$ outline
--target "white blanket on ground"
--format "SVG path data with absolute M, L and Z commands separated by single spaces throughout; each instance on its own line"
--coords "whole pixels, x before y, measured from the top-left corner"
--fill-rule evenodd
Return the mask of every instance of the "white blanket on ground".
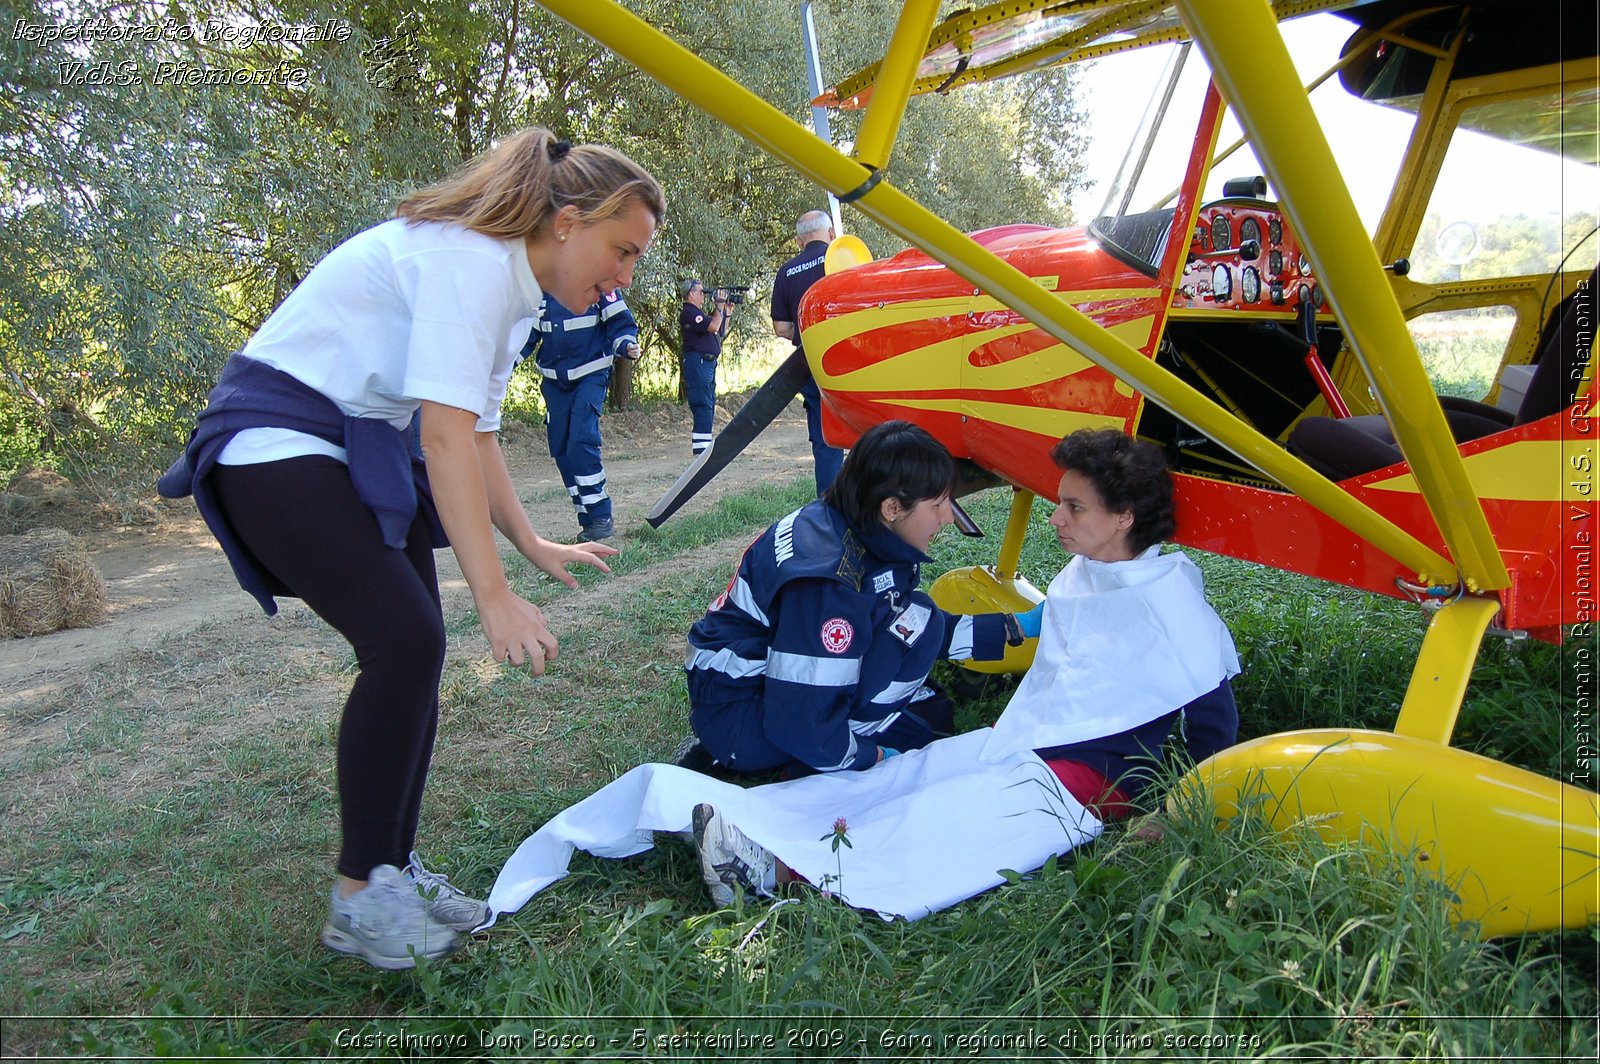
M 827 887 L 853 906 L 914 920 L 1003 883 L 1002 869 L 1025 872 L 1099 834 L 1102 824 L 1067 792 L 1031 750 L 999 762 L 979 761 L 988 730 L 943 739 L 920 751 L 909 751 L 864 772 L 838 772 L 747 789 L 662 763 L 641 765 L 556 816 L 523 842 L 500 873 L 488 899 L 491 919 L 517 910 L 536 893 L 565 876 L 575 848 L 613 859 L 643 852 L 653 845 L 652 832 L 688 832 L 696 803 L 712 803 L 732 823 L 813 884 Z M 844 817 L 852 846 L 832 851 L 833 824 Z

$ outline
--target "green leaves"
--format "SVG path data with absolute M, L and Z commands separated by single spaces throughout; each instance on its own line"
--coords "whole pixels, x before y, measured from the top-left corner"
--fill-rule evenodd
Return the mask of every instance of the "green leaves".
M 798 176 L 537 6 L 515 0 L 381 1 L 340 12 L 345 38 L 306 43 L 197 36 L 196 25 L 308 25 L 328 20 L 326 8 L 301 0 L 264 4 L 211 0 L 181 10 L 148 1 L 119 5 L 117 23 L 172 28 L 138 40 L 14 40 L 0 61 L 0 429 L 0 479 L 23 463 L 132 460 L 154 469 L 181 440 L 219 369 L 330 247 L 386 217 L 403 193 L 437 178 L 515 128 L 543 123 L 571 140 L 615 144 L 657 175 L 667 192 L 669 216 L 629 293 L 650 362 L 675 380 L 677 280 L 689 274 L 757 288 L 734 324 L 733 347 L 770 337 L 764 307 L 774 268 L 793 251 L 792 221 L 826 199 Z M 1071 81 L 1049 73 L 1046 90 L 1012 85 L 916 104 L 897 143 L 892 179 L 964 227 L 1064 218 L 1062 205 L 1077 180 Z M 806 118 L 809 104 L 795 8 L 784 0 L 643 0 L 630 6 L 793 117 Z M 898 4 L 820 4 L 818 20 L 830 76 L 861 65 L 886 43 Z M 155 83 L 162 63 L 218 73 L 293 70 L 297 76 L 264 84 L 178 85 Z M 21 4 L 16 19 L 45 27 L 101 13 L 90 4 Z M 73 62 L 127 74 L 106 84 L 75 83 L 61 72 Z M 899 250 L 899 241 L 850 217 L 881 257 Z

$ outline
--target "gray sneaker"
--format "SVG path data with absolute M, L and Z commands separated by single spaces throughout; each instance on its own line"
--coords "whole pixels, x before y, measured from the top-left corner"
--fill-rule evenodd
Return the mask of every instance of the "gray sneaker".
M 437 959 L 449 954 L 460 942 L 454 930 L 429 916 L 427 903 L 407 876 L 392 865 L 380 865 L 371 870 L 366 888 L 341 898 L 336 886 L 330 901 L 330 911 L 321 933 L 322 943 L 334 951 L 358 956 L 374 966 L 390 970 L 413 969 L 418 958 Z
M 469 932 L 483 923 L 488 917 L 488 907 L 484 901 L 469 896 L 463 891 L 449 883 L 447 876 L 427 870 L 416 852 L 411 851 L 405 872 L 427 903 L 429 915 L 435 920 L 459 932 Z
M 712 805 L 703 803 L 695 807 L 692 815 L 693 833 L 703 878 L 713 903 L 719 907 L 731 906 L 737 893 L 746 897 L 771 896 L 775 887 L 776 862 L 772 853 L 748 838 L 735 826 L 725 820 Z

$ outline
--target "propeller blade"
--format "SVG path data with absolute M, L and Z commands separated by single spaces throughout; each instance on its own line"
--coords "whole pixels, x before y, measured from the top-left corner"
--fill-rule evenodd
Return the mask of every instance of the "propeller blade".
M 797 395 L 809 374 L 803 352 L 797 348 L 737 412 L 713 441 L 680 476 L 674 485 L 658 501 L 646 517 L 648 524 L 657 528 L 729 464 Z

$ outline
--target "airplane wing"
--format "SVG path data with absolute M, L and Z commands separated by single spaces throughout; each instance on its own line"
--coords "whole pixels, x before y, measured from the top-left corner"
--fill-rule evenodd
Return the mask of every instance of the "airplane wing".
M 1163 0 L 1007 0 L 955 13 L 933 29 L 917 72 L 912 94 L 943 93 L 960 86 L 1163 43 L 1189 39 L 1174 7 Z M 870 100 L 882 62 L 852 74 L 813 101 L 813 105 L 850 109 L 863 109 Z M 1353 7 L 1362 0 L 1274 0 L 1271 7 L 1280 22 L 1311 13 Z

